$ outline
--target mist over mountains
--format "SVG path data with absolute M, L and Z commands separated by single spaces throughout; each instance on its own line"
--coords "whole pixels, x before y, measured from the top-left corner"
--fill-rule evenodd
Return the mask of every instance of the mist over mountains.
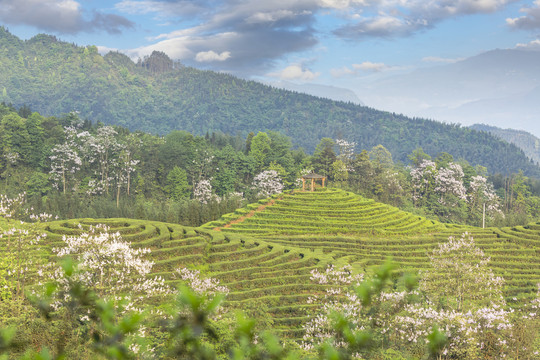
M 355 91 L 366 105 L 412 116 L 424 117 L 446 122 L 468 125 L 482 123 L 505 128 L 511 127 L 520 130 L 526 130 L 540 137 L 540 51 L 516 49 L 499 49 L 486 52 L 451 64 L 419 69 L 410 73 L 391 76 L 376 81 L 360 82 Z

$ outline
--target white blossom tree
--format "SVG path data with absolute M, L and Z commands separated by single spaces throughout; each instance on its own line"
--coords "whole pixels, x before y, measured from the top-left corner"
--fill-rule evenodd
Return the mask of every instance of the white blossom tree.
M 309 299 L 308 303 L 319 303 L 321 311 L 312 317 L 304 326 L 305 331 L 303 348 L 310 351 L 318 344 L 329 341 L 336 347 L 349 347 L 350 341 L 340 336 L 332 319 L 338 318 L 352 330 L 351 338 L 364 331 L 369 331 L 369 339 L 390 339 L 397 350 L 426 351 L 425 342 L 436 324 L 446 338 L 440 351 L 439 358 L 505 358 L 515 351 L 512 317 L 512 310 L 507 310 L 505 301 L 502 295 L 502 278 L 495 276 L 488 266 L 489 259 L 474 243 L 472 238 L 465 233 L 460 239 L 451 238 L 437 247 L 430 255 L 431 267 L 421 274 L 420 288 L 414 291 L 414 286 L 406 286 L 403 291 L 371 292 L 377 281 L 362 281 L 362 276 L 356 277 L 351 275 L 350 269 L 337 269 L 330 267 L 324 272 L 312 271 L 312 281 L 329 286 L 324 294 Z M 538 302 L 533 302 L 532 309 L 526 316 L 538 318 Z M 375 294 L 366 302 L 366 291 Z M 362 282 L 355 290 L 351 289 L 351 284 Z
M 64 246 L 52 250 L 58 258 L 69 256 L 77 260 L 76 270 L 70 279 L 80 282 L 97 293 L 102 299 L 116 301 L 127 299 L 129 302 L 125 310 L 137 310 L 144 300 L 154 296 L 169 294 L 173 292 L 161 277 L 148 277 L 154 264 L 143 257 L 151 251 L 148 249 L 133 249 L 128 242 L 123 241 L 119 233 L 109 233 L 109 228 L 103 225 L 89 226 L 87 231 L 75 236 L 63 236 Z M 69 294 L 69 283 L 62 268 L 49 264 L 49 266 L 40 270 L 38 274 L 48 281 L 52 277 L 59 285 L 64 294 Z M 69 298 L 63 297 L 56 300 L 53 307 L 60 308 Z M 80 224 L 79 229 L 84 230 Z
M 342 161 L 346 165 L 349 172 L 354 171 L 354 168 L 352 164 L 354 157 L 354 151 L 357 144 L 355 142 L 349 141 L 342 139 L 336 139 L 335 142 L 339 150 L 339 155 L 338 153 L 337 159 Z
M 253 182 L 253 186 L 257 192 L 257 196 L 266 197 L 283 192 L 283 183 L 277 171 L 273 170 L 265 170 L 255 176 Z
M 65 143 L 57 145 L 51 150 L 52 154 L 50 157 L 51 163 L 51 168 L 50 172 L 54 187 L 58 189 L 61 187 L 64 194 L 66 193 L 69 182 L 75 179 L 76 172 L 80 170 L 82 165 L 82 160 L 80 154 L 81 148 L 78 142 L 79 136 L 76 129 L 72 127 L 66 127 L 64 131 L 66 138 Z
M 455 206 L 459 200 L 466 200 L 466 189 L 463 183 L 464 174 L 461 165 L 454 163 L 449 163 L 447 167 L 439 168 L 435 177 L 435 186 L 434 191 L 438 194 L 440 204 L 446 205 Z
M 483 206 L 485 204 L 487 216 L 492 217 L 496 215 L 504 216 L 501 210 L 500 200 L 499 196 L 496 194 L 493 185 L 483 176 L 478 175 L 472 177 L 467 194 L 468 201 L 471 212 L 478 212 Z
M 445 307 L 458 311 L 468 310 L 475 307 L 492 304 L 504 305 L 505 303 L 502 293 L 503 279 L 494 275 L 492 270 L 488 266 L 490 260 L 481 249 L 476 246 L 472 237 L 465 233 L 460 238 L 450 237 L 447 242 L 441 243 L 429 255 L 431 266 L 427 271 L 423 272 L 420 287 L 433 302 L 442 300 Z
M 413 201 L 417 204 L 425 202 L 427 197 L 432 193 L 435 186 L 435 178 L 437 174 L 437 168 L 435 162 L 430 160 L 424 159 L 419 165 L 411 169 L 411 180 L 413 192 Z
M 116 138 L 117 132 L 109 125 L 98 128 L 96 136 L 88 134 L 86 138 L 85 149 L 86 157 L 89 163 L 97 166 L 94 171 L 97 178 L 89 184 L 89 192 L 95 194 L 108 193 L 111 183 L 116 177 L 114 172 L 119 166 L 118 155 L 123 148 L 118 142 Z
M 220 198 L 217 195 L 213 194 L 212 186 L 211 183 L 211 179 L 202 179 L 194 186 L 193 193 L 193 197 L 197 200 L 204 204 L 208 204 L 212 199 L 218 200 L 219 202 Z

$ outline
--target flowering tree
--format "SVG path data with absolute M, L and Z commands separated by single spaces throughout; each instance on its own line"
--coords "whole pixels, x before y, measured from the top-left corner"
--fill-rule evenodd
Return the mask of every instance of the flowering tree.
M 466 190 L 463 181 L 464 174 L 461 165 L 454 163 L 449 163 L 447 167 L 439 168 L 437 173 L 435 176 L 435 185 L 434 192 L 439 195 L 439 202 L 444 205 L 456 206 L 458 200 L 466 200 Z
M 68 183 L 71 179 L 75 179 L 75 173 L 81 169 L 82 161 L 80 154 L 80 144 L 76 141 L 79 137 L 75 128 L 71 127 L 66 127 L 64 131 L 66 138 L 65 143 L 57 145 L 51 150 L 52 154 L 50 157 L 51 163 L 51 169 L 50 174 L 53 181 L 53 186 L 58 189 L 62 184 L 62 190 L 65 195 Z
M 334 143 L 338 146 L 339 152 L 339 156 L 338 154 L 337 159 L 342 161 L 346 165 L 349 172 L 354 171 L 354 168 L 352 164 L 354 157 L 354 150 L 357 144 L 354 142 L 350 142 L 343 139 L 336 139 Z
M 199 270 L 192 270 L 185 268 L 180 268 L 176 270 L 176 274 L 182 281 L 188 287 L 195 293 L 205 299 L 207 303 L 215 299 L 216 296 L 225 296 L 229 293 L 229 289 L 225 286 L 219 284 L 219 280 L 209 277 L 202 277 Z M 215 310 L 215 316 L 221 316 L 224 312 L 224 308 L 220 305 Z
M 451 236 L 447 242 L 441 243 L 429 254 L 431 267 L 421 275 L 420 289 L 424 292 L 426 299 L 425 303 L 408 305 L 403 313 L 395 318 L 394 327 L 402 334 L 408 334 L 410 340 L 417 341 L 428 332 L 433 324 L 438 324 L 449 340 L 442 350 L 442 354 L 450 357 L 475 358 L 481 353 L 501 358 L 511 349 L 508 342 L 512 337 L 511 311 L 505 309 L 506 303 L 502 295 L 503 279 L 494 275 L 488 264 L 490 260 L 481 249 L 476 246 L 472 237 L 465 233 L 458 239 Z
M 318 344 L 329 341 L 335 346 L 344 348 L 352 354 L 359 349 L 369 348 L 368 341 L 378 341 L 405 354 L 414 354 L 420 358 L 427 355 L 426 341 L 432 344 L 429 351 L 441 358 L 503 358 L 521 352 L 524 343 L 519 343 L 513 332 L 512 310 L 507 310 L 502 293 L 503 279 L 495 276 L 488 266 L 489 260 L 468 235 L 464 234 L 460 239 L 451 238 L 434 249 L 430 257 L 432 267 L 423 273 L 419 291 L 414 289 L 414 281 L 404 278 L 405 290 L 386 292 L 383 287 L 389 273 L 378 271 L 372 281 L 364 280 L 354 291 L 349 287 L 352 283 L 361 281 L 362 277 L 353 278 L 348 269 L 338 270 L 329 267 L 324 273 L 312 271 L 312 280 L 322 284 L 333 284 L 322 297 L 310 298 L 310 302 L 321 302 L 321 311 L 306 324 L 303 348 L 310 351 Z M 538 303 L 534 303 L 527 317 L 537 317 Z M 434 346 L 434 334 L 439 334 L 438 346 Z M 434 324 L 441 330 L 434 330 Z M 367 355 L 360 351 L 361 356 Z
M 413 200 L 417 205 L 421 203 L 425 203 L 428 196 L 432 193 L 435 186 L 435 178 L 437 174 L 437 170 L 435 162 L 430 160 L 424 159 L 420 164 L 411 170 L 410 174 L 411 174 L 413 194 Z
M 257 192 L 258 196 L 262 197 L 266 197 L 283 192 L 283 184 L 282 180 L 276 170 L 265 170 L 254 177 L 253 184 L 254 187 Z
M 110 233 L 108 228 L 102 225 L 98 225 L 77 236 L 63 236 L 64 247 L 52 249 L 56 256 L 61 257 L 71 256 L 77 259 L 76 271 L 71 280 L 77 281 L 92 289 L 102 298 L 109 300 L 129 299 L 130 303 L 126 309 L 133 309 L 145 299 L 157 295 L 170 294 L 171 290 L 160 277 L 149 278 L 148 276 L 154 263 L 144 259 L 144 255 L 150 253 L 149 249 L 132 249 L 128 242 L 123 241 L 119 233 Z M 55 266 L 52 270 L 52 276 L 58 283 L 64 294 L 69 294 L 69 284 L 63 271 Z M 70 298 L 60 298 L 53 304 L 57 308 L 61 307 Z M 49 280 L 51 269 L 42 269 L 38 274 L 45 277 Z
M 113 163 L 115 166 L 114 173 L 114 177 L 116 184 L 117 191 L 116 192 L 116 204 L 118 208 L 119 206 L 120 194 L 122 186 L 126 186 L 126 193 L 129 195 L 131 179 L 131 174 L 136 171 L 136 167 L 139 163 L 139 160 L 133 159 L 131 152 L 124 146 L 122 146 L 119 156 L 118 160 Z
M 472 177 L 467 194 L 468 201 L 471 212 L 480 212 L 485 203 L 487 216 L 492 217 L 496 215 L 503 215 L 503 214 L 500 208 L 500 199 L 495 192 L 493 184 L 489 183 L 484 176 L 477 175 Z
M 116 175 L 113 170 L 119 170 L 120 166 L 118 159 L 118 154 L 123 148 L 116 139 L 117 132 L 109 125 L 98 128 L 96 136 L 90 135 L 86 136 L 86 142 L 85 146 L 87 159 L 89 163 L 98 165 L 94 172 L 97 177 L 89 186 L 91 192 L 99 194 L 104 192 L 108 193 L 111 182 L 115 179 Z
M 468 209 L 468 220 L 477 224 L 478 217 L 482 212 L 482 205 L 486 205 L 487 213 L 491 218 L 497 214 L 502 215 L 500 208 L 500 199 L 496 194 L 492 184 L 488 183 L 485 177 L 478 175 L 470 177 L 468 189 L 465 185 L 463 167 L 453 162 L 448 162 L 438 167 L 436 163 L 430 160 L 424 159 L 410 171 L 413 201 L 416 206 L 428 206 L 434 213 L 443 218 L 450 218 L 455 215 L 459 219 L 463 219 Z
M 429 255 L 431 268 L 423 273 L 420 287 L 432 301 L 442 300 L 446 308 L 458 311 L 468 310 L 480 306 L 492 304 L 505 305 L 502 293 L 503 279 L 494 275 L 492 270 L 488 266 L 490 260 L 481 249 L 476 246 L 472 237 L 465 233 L 458 239 L 450 237 L 446 243 L 441 243 Z
M 210 180 L 204 179 L 202 179 L 194 186 L 193 195 L 194 198 L 204 204 L 208 204 L 214 195 L 213 195 L 212 191 L 211 178 Z
M 317 269 L 312 270 L 310 280 L 318 284 L 329 285 L 334 285 L 326 290 L 322 296 L 313 296 L 308 299 L 309 304 L 317 303 L 321 304 L 320 312 L 309 320 L 303 327 L 305 333 L 303 337 L 302 347 L 307 350 L 312 350 L 316 345 L 328 340 L 335 336 L 331 315 L 334 311 L 342 314 L 355 325 L 358 325 L 360 318 L 360 310 L 362 306 L 360 298 L 348 289 L 351 285 L 359 285 L 363 278 L 363 274 L 353 275 L 351 267 L 348 266 L 338 269 L 332 265 L 327 267 L 325 271 L 321 272 Z

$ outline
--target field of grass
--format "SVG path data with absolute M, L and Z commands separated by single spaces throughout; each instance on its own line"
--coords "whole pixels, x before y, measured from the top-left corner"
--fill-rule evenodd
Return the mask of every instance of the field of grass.
M 458 236 L 467 231 L 491 259 L 490 265 L 496 274 L 506 278 L 504 294 L 510 306 L 518 308 L 535 297 L 540 277 L 540 223 L 521 227 L 484 229 L 438 223 L 334 188 L 314 192 L 289 192 L 247 206 L 199 228 L 150 221 L 123 219 L 81 219 L 44 223 L 48 236 L 41 246 L 44 256 L 47 250 L 62 245 L 62 236 L 78 234 L 88 226 L 105 222 L 113 231 L 117 231 L 135 247 L 149 248 L 154 262 L 153 274 L 163 276 L 170 283 L 179 282 L 174 270 L 184 267 L 201 270 L 205 275 L 217 278 L 231 290 L 226 302 L 229 306 L 263 314 L 262 319 L 286 336 L 293 338 L 301 338 L 301 326 L 313 309 L 313 305 L 307 304 L 308 296 L 322 292 L 325 285 L 315 284 L 310 281 L 310 271 L 316 268 L 324 268 L 329 264 L 343 265 L 348 263 L 361 272 L 381 263 L 390 256 L 401 269 L 416 272 L 430 266 L 427 253 L 450 236 Z

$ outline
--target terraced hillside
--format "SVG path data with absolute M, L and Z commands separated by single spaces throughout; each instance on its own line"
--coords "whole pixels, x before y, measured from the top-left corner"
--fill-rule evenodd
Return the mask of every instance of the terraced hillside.
M 523 227 L 482 229 L 468 226 L 448 225 L 429 220 L 345 191 L 334 189 L 321 189 L 315 192 L 294 192 L 283 194 L 236 211 L 204 226 L 229 234 L 248 234 L 252 237 L 274 244 L 321 252 L 330 258 L 333 263 L 349 263 L 359 270 L 367 269 L 371 265 L 381 264 L 389 256 L 403 269 L 418 271 L 429 267 L 428 253 L 440 242 L 445 242 L 451 236 L 459 237 L 463 232 L 468 232 L 491 259 L 490 265 L 497 275 L 505 277 L 506 282 L 505 295 L 509 304 L 518 307 L 528 302 L 535 296 L 540 278 L 540 223 Z
M 287 193 L 248 206 L 200 228 L 191 228 L 173 224 L 127 219 L 84 219 L 47 223 L 46 247 L 62 246 L 61 236 L 81 232 L 77 225 L 81 223 L 84 229 L 92 224 L 105 223 L 114 231 L 118 231 L 136 247 L 150 248 L 154 263 L 153 274 L 160 275 L 173 284 L 179 281 L 175 276 L 175 270 L 184 267 L 200 269 L 207 275 L 217 278 L 231 290 L 226 302 L 231 306 L 263 314 L 263 319 L 286 336 L 298 339 L 302 334 L 301 327 L 314 305 L 307 304 L 307 298 L 314 293 L 320 293 L 324 286 L 310 281 L 310 271 L 316 268 L 325 268 L 327 264 L 351 264 L 360 271 L 366 270 L 390 257 L 403 269 L 418 271 L 429 266 L 428 252 L 450 236 L 459 236 L 466 231 L 474 237 L 475 241 L 491 258 L 491 266 L 497 274 L 506 278 L 505 296 L 509 304 L 517 308 L 528 302 L 535 296 L 540 277 L 540 223 L 522 227 L 485 229 L 441 224 L 340 190 L 330 189 L 324 191 Z
M 231 214 L 224 215 L 220 220 L 208 223 L 202 227 L 229 232 L 250 234 L 250 236 L 273 236 L 286 234 L 407 234 L 428 233 L 442 230 L 446 227 L 440 223 L 402 211 L 397 208 L 367 199 L 355 194 L 336 189 L 321 189 L 320 191 L 310 192 L 295 191 L 277 196 L 270 200 L 261 202 L 267 205 L 258 209 L 259 205 L 252 204 Z
M 309 279 L 311 270 L 317 267 L 326 266 L 324 258 L 310 250 L 270 243 L 240 235 L 223 233 L 196 228 L 184 227 L 180 225 L 129 219 L 79 219 L 48 223 L 45 228 L 48 234 L 45 244 L 41 244 L 42 249 L 63 246 L 62 235 L 77 235 L 92 225 L 107 224 L 112 232 L 120 232 L 123 239 L 131 242 L 132 246 L 150 248 L 150 256 L 154 262 L 152 276 L 160 275 L 173 285 L 179 281 L 175 273 L 176 269 L 184 267 L 202 270 L 205 275 L 217 278 L 231 290 L 227 298 L 228 305 L 246 310 L 252 308 L 272 321 L 274 329 L 285 332 L 284 336 L 301 337 L 300 326 L 307 318 L 307 310 L 306 299 L 315 292 L 320 292 L 324 285 L 313 284 Z

